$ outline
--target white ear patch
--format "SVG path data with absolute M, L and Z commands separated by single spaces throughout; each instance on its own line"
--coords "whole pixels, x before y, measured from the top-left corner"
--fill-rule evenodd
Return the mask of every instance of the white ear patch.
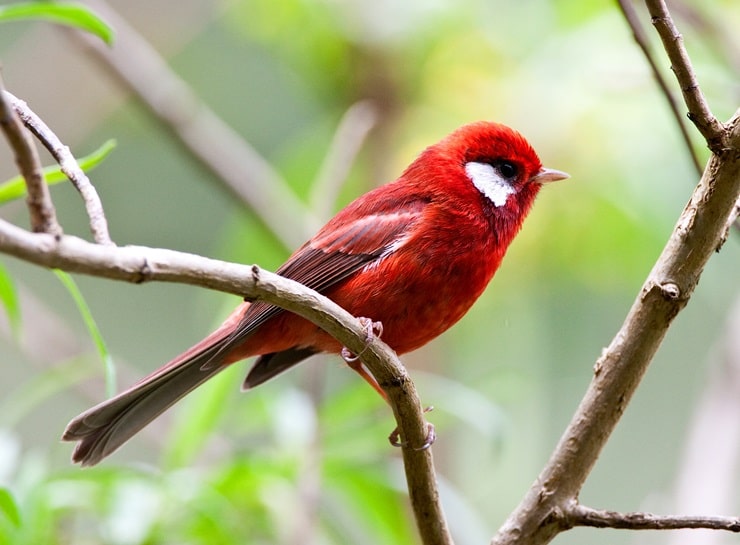
M 484 196 L 490 200 L 495 207 L 500 207 L 505 205 L 509 195 L 516 193 L 510 182 L 506 179 L 489 164 L 471 161 L 465 164 L 465 172 L 474 185 Z

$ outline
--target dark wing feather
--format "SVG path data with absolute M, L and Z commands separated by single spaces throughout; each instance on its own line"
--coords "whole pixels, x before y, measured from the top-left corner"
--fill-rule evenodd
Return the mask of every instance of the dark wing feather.
M 242 389 L 247 390 L 257 386 L 279 374 L 305 359 L 317 353 L 315 349 L 310 348 L 296 348 L 263 355 L 257 359 L 244 381 Z
M 400 204 L 391 199 L 369 205 L 358 201 L 345 209 L 325 226 L 317 235 L 294 253 L 288 261 L 277 270 L 277 274 L 296 281 L 321 293 L 357 272 L 370 263 L 383 258 L 399 247 L 421 216 L 421 212 L 428 202 L 426 199 L 410 199 Z M 243 340 L 268 320 L 282 312 L 280 308 L 257 300 L 246 312 L 240 323 L 225 344 L 231 346 Z M 362 214 L 349 221 L 359 207 Z M 373 191 L 364 197 L 372 197 Z M 363 204 L 367 210 L 361 210 Z

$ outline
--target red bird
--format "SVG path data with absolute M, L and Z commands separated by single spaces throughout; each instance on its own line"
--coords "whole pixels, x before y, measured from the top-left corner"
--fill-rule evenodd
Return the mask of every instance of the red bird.
M 535 151 L 519 133 L 501 124 L 478 122 L 464 126 L 422 152 L 397 180 L 369 192 L 345 207 L 278 269 L 278 274 L 297 281 L 329 297 L 354 315 L 381 322 L 384 341 L 400 355 L 425 345 L 457 322 L 487 287 L 543 184 L 569 177 L 565 172 L 543 168 Z M 68 424 L 62 439 L 78 442 L 72 460 L 86 466 L 97 464 L 182 397 L 232 363 L 253 356 L 259 356 L 244 381 L 244 389 L 255 387 L 312 355 L 323 352 L 341 353 L 342 345 L 307 320 L 263 302 L 243 302 L 214 333 L 127 390 L 79 415 Z M 355 369 L 382 393 L 373 378 L 359 365 Z

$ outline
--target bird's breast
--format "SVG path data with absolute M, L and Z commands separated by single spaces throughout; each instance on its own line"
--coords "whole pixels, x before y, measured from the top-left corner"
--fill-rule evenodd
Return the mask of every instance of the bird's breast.
M 409 352 L 427 343 L 455 324 L 467 311 L 484 290 L 498 266 L 502 257 L 493 245 L 494 238 L 482 227 L 476 229 L 444 224 L 413 237 L 395 251 L 370 266 L 326 294 L 355 316 L 369 318 L 383 323 L 383 340 L 398 353 Z

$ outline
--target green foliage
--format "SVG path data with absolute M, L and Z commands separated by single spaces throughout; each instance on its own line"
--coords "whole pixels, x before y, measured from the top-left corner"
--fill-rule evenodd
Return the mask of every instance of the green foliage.
M 20 308 L 17 291 L 12 276 L 4 266 L 0 263 L 0 300 L 5 310 L 13 334 L 17 338 L 19 330 L 21 317 Z
M 4 518 L 4 522 L 9 522 L 12 527 L 17 529 L 22 525 L 20 510 L 11 491 L 4 487 L 0 487 L 0 510 Z
M 413 543 L 415 529 L 406 512 L 405 496 L 395 461 L 377 451 L 378 442 L 359 459 L 346 454 L 361 445 L 373 445 L 363 433 L 345 434 L 346 429 L 357 429 L 357 420 L 366 418 L 361 414 L 345 411 L 346 402 L 334 403 L 329 399 L 312 429 L 281 438 L 265 436 L 264 427 L 238 439 L 251 446 L 245 451 L 232 451 L 226 461 L 204 464 L 189 458 L 187 467 L 159 471 L 149 467 L 109 465 L 84 471 L 73 469 L 51 470 L 46 461 L 32 455 L 9 463 L 15 476 L 0 499 L 5 518 L 0 517 L 0 541 L 22 545 L 41 542 L 51 545 L 71 542 L 109 544 L 130 543 L 162 544 L 169 543 L 209 544 L 268 543 L 291 543 L 310 530 L 322 542 L 345 542 L 349 535 L 353 543 Z M 261 403 L 272 418 L 307 421 L 303 411 L 311 406 L 304 394 L 289 389 L 276 400 L 258 396 L 246 404 L 250 409 Z M 341 439 L 348 449 L 328 447 Z M 355 399 L 361 391 L 367 393 L 365 387 L 354 389 Z M 334 432 L 327 424 L 338 425 L 340 433 Z M 335 437 L 324 443 L 324 433 Z M 3 438 L 17 445 L 17 438 Z M 214 427 L 210 428 L 210 440 L 214 439 Z
M 113 138 L 105 142 L 96 150 L 90 154 L 77 160 L 81 169 L 87 173 L 99 165 L 110 153 L 116 146 L 116 142 Z M 11 178 L 0 184 L 0 204 L 21 198 L 26 195 L 26 188 L 24 179 L 19 175 Z M 58 165 L 47 167 L 43 171 L 47 185 L 55 185 L 68 180 L 67 176 L 63 173 Z
M 134 21 L 158 22 L 145 32 L 179 74 L 223 118 L 270 160 L 300 197 L 307 199 L 338 120 L 356 99 L 372 99 L 380 119 L 341 190 L 335 209 L 374 185 L 394 178 L 421 149 L 464 122 L 491 118 L 518 128 L 531 140 L 545 165 L 570 172 L 572 179 L 545 188 L 491 286 L 462 322 L 433 345 L 404 357 L 439 435 L 434 452 L 452 527 L 471 526 L 490 536 L 536 477 L 591 377 L 593 363 L 620 324 L 696 181 L 666 109 L 616 7 L 611 4 L 537 0 L 530 2 L 351 2 L 247 0 L 227 3 L 172 3 L 163 19 L 143 2 Z M 416 541 L 397 452 L 385 440 L 395 424 L 383 402 L 336 359 L 307 363 L 252 392 L 238 393 L 245 367 L 235 365 L 173 407 L 154 434 L 148 429 L 97 468 L 82 470 L 69 466 L 70 445 L 57 440 L 68 419 L 106 396 L 101 386 L 91 400 L 76 387 L 99 384 L 90 379 L 110 374 L 110 357 L 133 381 L 202 337 L 240 299 L 180 286 L 128 286 L 77 276 L 63 291 L 47 274 L 9 259 L 0 272 L 0 299 L 13 327 L 21 332 L 18 290 L 27 289 L 48 308 L 23 310 L 23 329 L 34 329 L 40 312 L 60 316 L 70 338 L 40 340 L 60 353 L 41 366 L 13 340 L 1 345 L 4 379 L 0 389 L 0 467 L 0 543 L 136 545 L 203 544 L 408 544 Z M 14 59 L 22 54 L 50 57 L 46 41 L 18 39 L 0 46 L 7 75 L 17 70 L 59 110 L 57 133 L 99 143 L 114 133 L 122 144 L 94 171 L 115 242 L 172 248 L 274 268 L 287 256 L 265 224 L 219 185 L 135 102 L 115 103 L 109 89 L 79 88 L 80 81 L 105 80 L 98 67 L 70 83 L 67 70 L 80 64 L 75 48 L 41 71 Z M 583 493 L 585 502 L 632 511 L 672 491 L 691 402 L 699 395 L 729 306 L 737 296 L 738 244 L 731 237 L 678 321 Z M 735 111 L 737 74 L 722 53 L 722 36 L 679 21 L 715 111 Z M 87 222 L 75 192 L 53 192 L 66 233 L 87 232 Z M 719 10 L 731 31 L 740 14 L 737 2 L 717 1 L 696 7 L 713 18 Z M 21 197 L 19 180 L 0 186 L 0 203 Z M 567 536 L 575 545 L 603 540 L 586 530 Z M 102 149 L 81 166 L 88 171 L 109 153 Z M 458 529 L 459 544 L 484 542 Z M 609 542 L 625 545 L 634 538 L 614 533 Z M 2 208 L 15 221 L 19 202 Z M 15 174 L 6 160 L 3 178 Z M 718 45 L 702 51 L 705 38 Z M 39 2 L 38 10 L 62 5 Z
M 107 397 L 113 396 L 116 392 L 116 380 L 115 369 L 112 358 L 96 322 L 83 296 L 72 277 L 67 273 L 61 270 L 55 269 L 54 272 L 74 301 L 90 336 L 104 365 Z
M 88 32 L 97 36 L 110 45 L 114 38 L 114 33 L 112 28 L 89 8 L 81 4 L 73 2 L 27 2 L 0 6 L 0 22 L 7 22 L 19 20 L 44 20 L 77 28 Z

